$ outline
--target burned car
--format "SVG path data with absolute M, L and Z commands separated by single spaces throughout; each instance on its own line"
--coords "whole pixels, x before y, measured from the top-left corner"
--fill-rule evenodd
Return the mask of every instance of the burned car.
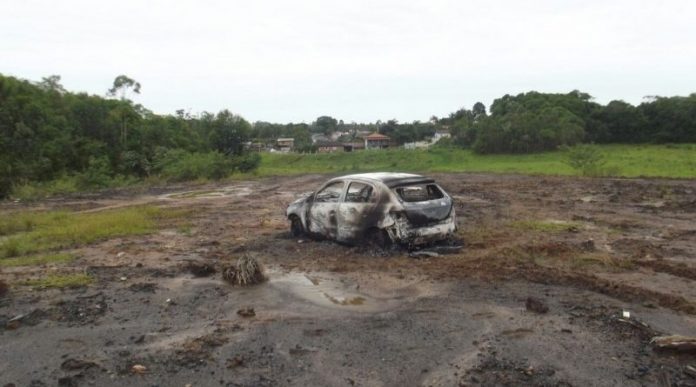
M 289 205 L 286 212 L 294 236 L 307 235 L 330 239 L 346 243 L 356 243 L 364 241 L 384 247 L 394 243 L 409 245 L 416 245 L 446 239 L 456 231 L 455 212 L 452 199 L 433 179 L 413 174 L 399 173 L 367 173 L 343 176 L 331 179 L 314 192 L 306 194 Z

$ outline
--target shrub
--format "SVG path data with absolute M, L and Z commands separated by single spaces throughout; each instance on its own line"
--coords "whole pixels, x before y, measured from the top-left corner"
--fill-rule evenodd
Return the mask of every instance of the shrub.
M 174 150 L 166 153 L 162 159 L 156 161 L 157 167 L 160 171 L 161 176 L 170 181 L 180 181 L 193 180 L 198 178 L 219 179 L 229 175 L 234 171 L 234 164 L 231 159 L 218 152 L 200 153 L 191 153 L 179 150 Z
M 46 182 L 31 182 L 15 185 L 12 190 L 11 196 L 18 199 L 25 200 L 35 200 L 55 195 L 73 193 L 80 190 L 80 183 L 82 179 L 82 175 L 74 176 L 69 176 L 65 175 L 53 180 Z
M 591 145 L 578 145 L 567 149 L 567 153 L 565 162 L 574 169 L 584 176 L 598 176 L 602 174 L 603 166 L 606 162 L 604 155 L 595 147 Z
M 121 165 L 124 173 L 137 175 L 138 176 L 148 176 L 151 170 L 151 166 L 150 162 L 142 153 L 134 151 L 126 151 L 121 154 Z
M 237 160 L 236 167 L 240 172 L 245 173 L 255 170 L 259 167 L 261 162 L 261 158 L 260 154 L 256 153 L 248 153 L 247 155 L 239 156 Z
M 216 151 L 205 153 L 192 153 L 177 149 L 176 150 L 160 151 L 155 157 L 153 170 L 165 179 L 171 181 L 182 181 L 198 179 L 200 178 L 217 180 L 228 176 L 236 171 L 247 172 L 257 169 L 261 162 L 261 156 L 257 153 L 248 153 L 240 156 L 230 157 Z
M 78 176 L 78 183 L 81 188 L 107 187 L 109 184 L 111 179 L 112 171 L 109 159 L 105 155 L 97 158 L 93 157 L 90 158 L 87 169 Z

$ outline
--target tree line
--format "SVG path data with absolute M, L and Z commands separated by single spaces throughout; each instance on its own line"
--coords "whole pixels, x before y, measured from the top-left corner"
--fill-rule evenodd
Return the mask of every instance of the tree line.
M 6 196 L 15 185 L 36 181 L 45 181 L 70 176 L 83 188 L 106 186 L 115 179 L 135 179 L 156 175 L 168 180 L 183 180 L 199 178 L 220 178 L 236 171 L 246 172 L 255 169 L 260 161 L 259 155 L 245 152 L 244 145 L 251 135 L 252 125 L 243 118 L 226 110 L 215 113 L 206 112 L 194 117 L 180 111 L 173 115 L 157 115 L 127 98 L 140 91 L 142 85 L 126 76 L 117 77 L 107 94 L 110 98 L 66 91 L 60 83 L 60 76 L 51 76 L 35 82 L 0 75 L 0 197 Z
M 439 124 L 450 127 L 455 145 L 470 148 L 479 153 L 529 153 L 556 149 L 562 146 L 570 146 L 580 143 L 681 143 L 696 142 L 696 93 L 683 97 L 649 97 L 637 107 L 618 99 L 604 105 L 594 102 L 590 95 L 576 90 L 566 94 L 557 94 L 533 92 L 519 94 L 515 96 L 507 95 L 495 100 L 487 113 L 483 104 L 477 103 L 470 109 L 461 109 L 445 118 L 438 120 Z
M 280 124 L 260 121 L 253 124 L 228 110 L 191 115 L 183 109 L 169 115 L 156 114 L 129 99 L 142 91 L 140 83 L 124 75 L 117 76 L 105 96 L 69 92 L 61 85 L 59 76 L 50 76 L 36 82 L 0 75 L 0 197 L 6 196 L 16 185 L 67 178 L 83 188 L 108 186 L 111 182 L 155 176 L 170 181 L 223 177 L 235 172 L 250 172 L 259 165 L 260 156 L 247 150 L 249 143 L 273 144 L 278 137 L 293 137 L 298 151 L 315 152 L 312 135 L 331 135 L 340 131 L 340 141 L 357 141 L 359 132 L 378 132 L 389 135 L 398 145 L 431 137 L 438 130 L 448 130 L 452 133 L 451 146 L 469 148 L 478 153 L 524 153 L 551 150 L 580 143 L 635 143 L 696 142 L 696 93 L 686 97 L 651 97 L 637 106 L 621 101 L 612 101 L 604 106 L 595 102 L 589 94 L 576 91 L 564 94 L 530 92 L 496 99 L 488 111 L 483 103 L 477 102 L 471 109 L 463 108 L 443 118 L 432 117 L 426 122 L 401 123 L 396 120 L 371 123 L 346 123 L 330 116 L 321 116 L 311 123 L 294 123 Z

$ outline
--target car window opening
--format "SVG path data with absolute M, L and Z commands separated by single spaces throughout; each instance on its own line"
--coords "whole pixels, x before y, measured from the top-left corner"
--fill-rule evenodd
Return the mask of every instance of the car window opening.
M 374 196 L 373 193 L 373 187 L 367 184 L 356 182 L 352 182 L 349 187 L 346 195 L 345 202 L 354 203 L 366 203 L 371 202 Z
M 399 187 L 395 188 L 395 192 L 398 194 L 399 198 L 405 202 L 420 202 L 441 199 L 445 196 L 440 189 L 434 184 L 429 184 L 427 185 L 412 185 Z
M 338 202 L 342 192 L 343 186 L 343 182 L 336 182 L 327 186 L 316 195 L 315 202 L 322 202 L 327 203 Z

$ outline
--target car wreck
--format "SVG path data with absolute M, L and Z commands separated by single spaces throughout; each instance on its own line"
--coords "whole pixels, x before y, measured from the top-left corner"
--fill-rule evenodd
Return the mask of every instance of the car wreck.
M 387 247 L 393 243 L 412 246 L 447 239 L 456 231 L 455 211 L 451 197 L 432 179 L 420 175 L 401 173 L 365 173 L 337 177 L 328 181 L 316 191 L 305 194 L 288 206 L 286 214 L 290 222 L 290 230 L 294 236 L 308 235 L 350 244 L 366 242 L 382 247 Z

